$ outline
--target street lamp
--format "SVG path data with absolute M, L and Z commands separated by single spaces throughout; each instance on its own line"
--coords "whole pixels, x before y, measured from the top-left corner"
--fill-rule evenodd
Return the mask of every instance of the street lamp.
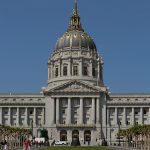
M 120 132 L 119 134 L 120 130 L 120 127 L 121 123 L 119 119 L 118 121 L 118 132 L 119 130 L 118 135 L 118 146 L 120 146 Z

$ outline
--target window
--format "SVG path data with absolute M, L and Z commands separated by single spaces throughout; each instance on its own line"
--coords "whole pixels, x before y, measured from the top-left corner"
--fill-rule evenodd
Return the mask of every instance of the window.
M 125 124 L 130 125 L 130 122 L 128 121 L 125 122 L 127 123 Z
M 55 77 L 58 77 L 58 68 L 55 68 Z
M 67 66 L 64 66 L 63 69 L 63 75 L 66 76 L 67 76 Z
M 62 114 L 65 114 L 65 109 L 63 109 L 62 112 Z
M 32 114 L 33 114 L 33 111 L 31 109 L 29 113 Z
M 145 108 L 143 111 L 144 116 L 145 115 L 147 114 L 147 110 Z
M 75 110 L 74 113 L 74 115 L 77 115 L 77 110 Z
M 96 72 L 95 68 L 92 68 L 92 74 L 94 78 L 96 76 Z
M 73 75 L 76 76 L 78 75 L 78 66 L 73 66 Z
M 77 118 L 74 119 L 74 124 L 77 124 Z
M 88 75 L 88 70 L 87 66 L 84 66 L 83 69 L 83 75 L 86 76 Z

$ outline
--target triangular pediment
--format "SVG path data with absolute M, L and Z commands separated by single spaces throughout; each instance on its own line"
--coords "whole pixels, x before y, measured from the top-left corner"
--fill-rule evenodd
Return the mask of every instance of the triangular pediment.
M 71 81 L 59 86 L 52 89 L 49 91 L 58 92 L 100 92 L 100 90 L 99 89 L 95 87 L 79 81 L 74 80 L 76 81 Z

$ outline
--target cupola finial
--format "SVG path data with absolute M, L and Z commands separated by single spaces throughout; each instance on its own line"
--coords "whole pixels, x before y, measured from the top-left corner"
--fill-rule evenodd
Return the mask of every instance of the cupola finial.
M 77 0 L 75 0 L 74 3 L 74 8 L 73 13 L 74 15 L 78 15 L 77 2 Z
M 71 17 L 69 26 L 68 31 L 76 30 L 85 31 L 83 29 L 80 21 L 80 17 L 78 13 L 77 0 L 74 0 L 74 5 L 72 17 Z

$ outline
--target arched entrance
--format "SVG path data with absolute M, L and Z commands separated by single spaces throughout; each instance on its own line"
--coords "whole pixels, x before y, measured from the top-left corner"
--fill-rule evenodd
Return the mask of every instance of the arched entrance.
M 84 133 L 84 141 L 86 142 L 90 142 L 91 140 L 91 131 L 90 130 L 86 130 Z
M 72 139 L 74 140 L 76 140 L 74 139 L 79 140 L 79 131 L 77 130 L 73 130 L 72 133 Z
M 67 141 L 67 131 L 66 130 L 62 130 L 61 132 L 60 130 L 60 141 Z
M 77 130 L 73 130 L 72 133 L 72 140 L 71 145 L 74 146 L 79 146 L 80 145 L 79 136 L 79 131 Z

